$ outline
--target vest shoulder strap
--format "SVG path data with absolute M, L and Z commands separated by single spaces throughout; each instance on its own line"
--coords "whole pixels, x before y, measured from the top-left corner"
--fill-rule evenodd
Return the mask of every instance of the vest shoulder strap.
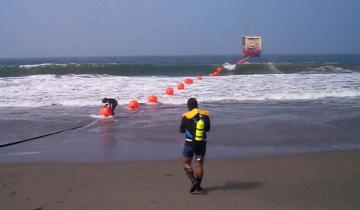
M 188 118 L 186 119 L 191 119 L 195 117 L 195 116 L 199 114 L 202 115 L 209 116 L 209 111 L 195 108 L 196 109 L 194 109 L 191 111 L 185 113 L 181 116 Z

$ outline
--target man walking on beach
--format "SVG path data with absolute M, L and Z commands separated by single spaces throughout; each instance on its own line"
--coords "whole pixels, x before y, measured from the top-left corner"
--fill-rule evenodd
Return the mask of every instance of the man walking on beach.
M 202 193 L 201 183 L 203 176 L 203 167 L 204 159 L 206 151 L 206 134 L 210 129 L 210 123 L 209 112 L 206 110 L 198 109 L 198 101 L 194 98 L 190 98 L 187 103 L 187 106 L 189 111 L 183 114 L 180 126 L 180 132 L 185 134 L 185 141 L 183 151 L 183 167 L 185 172 L 189 178 L 191 183 L 190 193 Z M 192 167 L 192 160 L 195 154 L 195 176 Z

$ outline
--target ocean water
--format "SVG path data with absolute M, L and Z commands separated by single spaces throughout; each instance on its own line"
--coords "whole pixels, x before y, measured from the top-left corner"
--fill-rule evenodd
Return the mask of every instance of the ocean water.
M 216 67 L 236 63 L 237 56 L 126 57 L 51 58 L 11 59 L 0 59 L 0 144 L 6 144 L 52 133 L 58 131 L 64 131 L 23 143 L 0 148 L 0 162 L 92 162 L 127 161 L 143 159 L 161 159 L 178 158 L 181 154 L 183 135 L 178 133 L 179 120 L 182 113 L 186 111 L 186 102 L 189 97 L 197 97 L 201 107 L 211 110 L 212 129 L 209 135 L 208 158 L 246 157 L 261 155 L 288 154 L 318 151 L 360 149 L 360 55 L 281 55 L 268 56 L 250 60 L 250 62 L 226 69 L 217 77 L 208 76 Z M 112 118 L 104 118 L 98 115 L 102 97 L 114 97 L 119 103 L 116 116 Z M 192 85 L 186 85 L 184 90 L 176 90 L 176 85 L 189 77 L 195 81 Z M 128 110 L 127 105 L 132 98 L 138 100 L 141 107 L 137 110 Z M 160 104 L 151 105 L 146 102 L 149 95 L 157 95 Z M 173 87 L 175 91 L 173 96 L 164 95 L 166 87 Z M 81 127 L 73 130 L 65 130 L 74 127 Z M 202 76 L 203 80 L 198 80 L 196 76 Z

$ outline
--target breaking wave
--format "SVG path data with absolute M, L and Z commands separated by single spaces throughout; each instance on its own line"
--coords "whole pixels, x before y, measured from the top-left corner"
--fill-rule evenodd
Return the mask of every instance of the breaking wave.
M 220 65 L 211 64 L 203 65 L 167 65 L 145 64 L 116 64 L 112 63 L 102 64 L 75 64 L 73 63 L 67 64 L 43 63 L 41 64 L 30 64 L 14 66 L 4 66 L 0 67 L 0 77 L 10 77 L 36 75 L 47 74 L 61 75 L 74 74 L 95 74 L 106 75 L 129 76 L 190 76 L 207 75 L 214 71 L 215 68 Z M 360 72 L 360 65 L 356 64 L 325 64 L 321 63 L 317 64 L 313 63 L 302 63 L 298 64 L 288 63 L 249 63 L 237 65 L 227 63 L 223 65 L 228 71 L 224 71 L 225 75 L 238 75 L 261 74 L 291 74 L 295 73 L 306 74 L 349 73 Z
M 273 74 L 251 75 L 232 75 L 216 77 L 203 76 L 203 80 L 196 80 L 194 77 L 194 84 L 190 85 L 186 85 L 185 90 L 176 90 L 177 83 L 183 81 L 184 77 L 175 77 L 153 76 L 152 77 L 136 76 L 90 75 L 76 75 L 35 75 L 19 77 L 10 77 L 0 78 L 0 107 L 34 107 L 58 105 L 61 106 L 100 106 L 102 97 L 113 97 L 117 99 L 120 105 L 125 105 L 132 99 L 136 99 L 145 104 L 149 95 L 154 95 L 158 96 L 159 102 L 163 104 L 183 104 L 188 97 L 196 97 L 199 101 L 204 102 L 241 101 L 306 100 L 316 100 L 331 97 L 335 98 L 340 97 L 345 97 L 356 98 L 360 97 L 360 74 Z M 172 96 L 167 96 L 163 93 L 167 87 L 173 87 L 176 93 Z

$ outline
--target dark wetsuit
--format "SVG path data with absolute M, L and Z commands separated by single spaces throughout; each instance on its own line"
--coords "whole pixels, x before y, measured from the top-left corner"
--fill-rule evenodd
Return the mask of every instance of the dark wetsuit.
M 101 101 L 104 103 L 106 103 L 105 106 L 109 106 L 111 109 L 112 114 L 114 114 L 114 111 L 118 104 L 117 100 L 116 100 L 112 98 L 105 98 Z
M 193 157 L 194 154 L 198 156 L 200 156 L 204 157 L 206 152 L 206 133 L 205 135 L 205 139 L 201 141 L 197 141 L 193 139 L 195 139 L 195 120 L 199 120 L 199 115 L 196 115 L 193 119 L 189 119 L 184 116 L 182 118 L 180 126 L 180 129 L 179 129 L 181 133 L 185 133 L 185 137 L 186 137 L 184 145 L 183 155 L 187 157 Z M 205 125 L 204 124 L 204 129 L 205 133 L 209 131 L 210 131 L 210 120 L 209 116 L 201 116 L 204 121 Z

